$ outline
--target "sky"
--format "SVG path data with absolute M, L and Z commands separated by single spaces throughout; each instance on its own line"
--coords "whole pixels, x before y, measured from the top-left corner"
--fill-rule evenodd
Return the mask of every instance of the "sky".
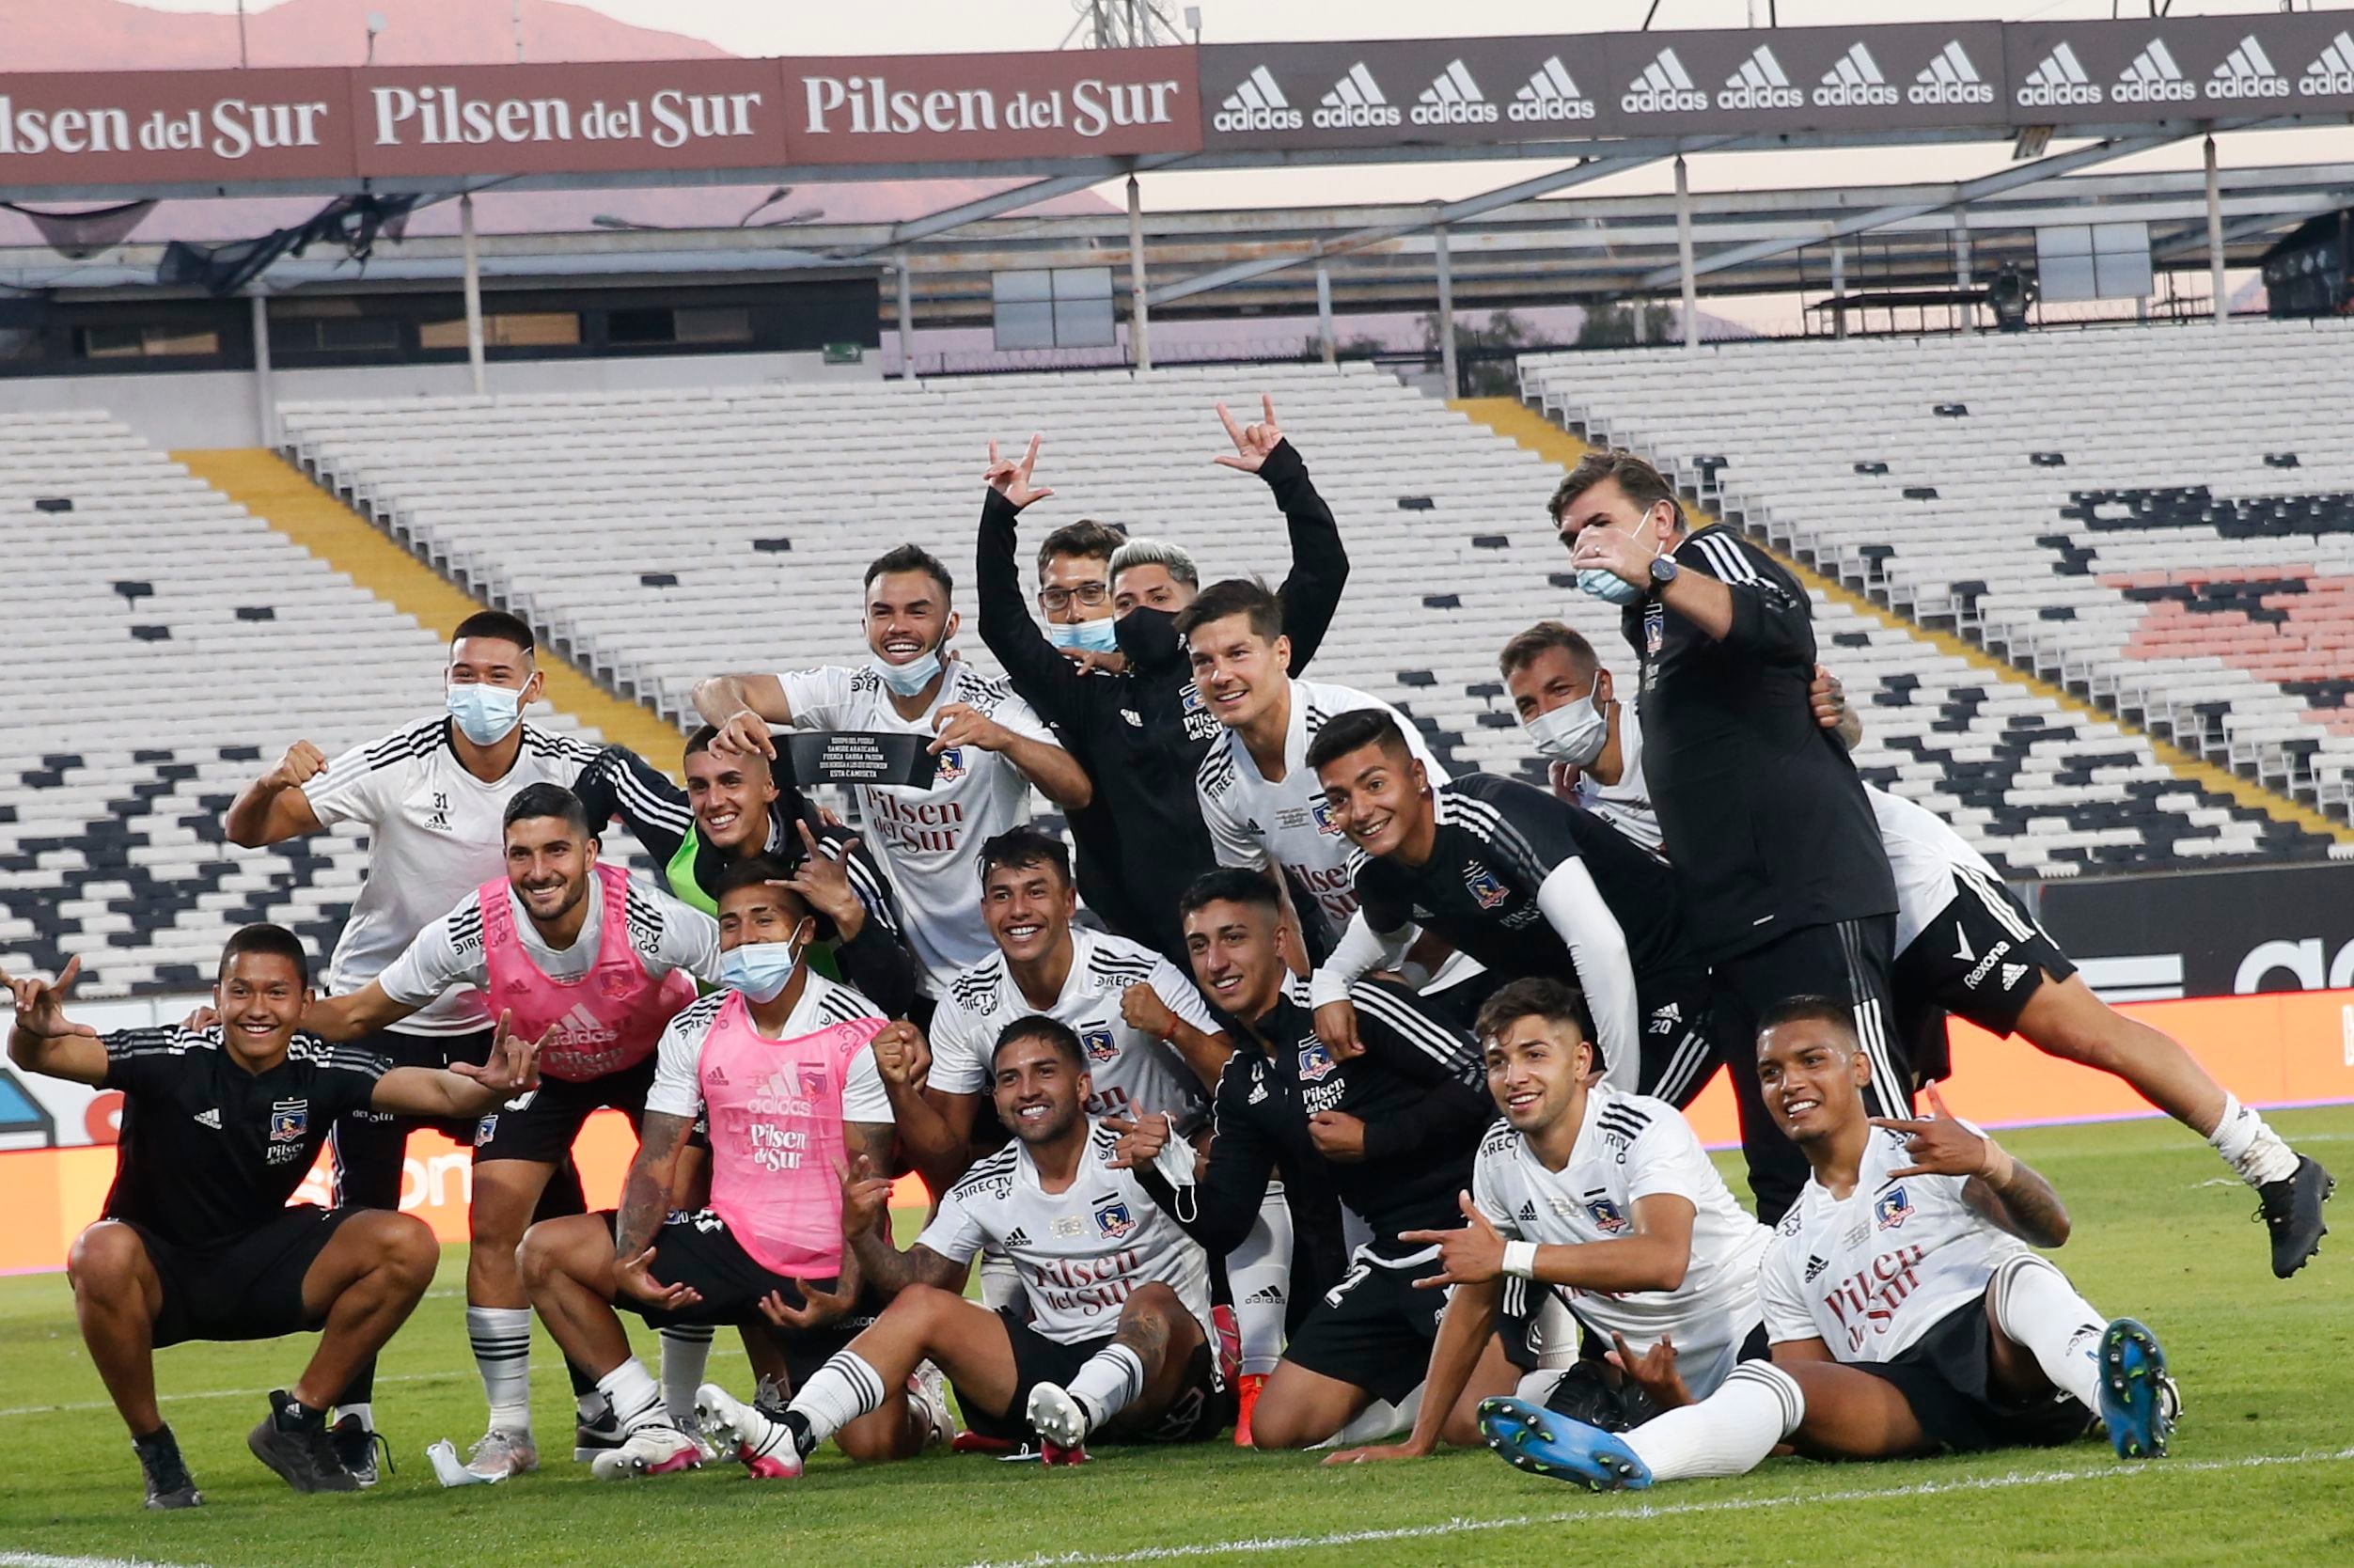
M 743 55 L 876 52 L 952 52 L 1056 48 L 1083 11 L 1086 0 L 863 0 L 854 8 L 793 0 L 572 0 L 625 23 L 698 37 Z M 1201 0 L 1202 42 L 1350 39 L 1630 30 L 1640 26 L 1652 0 L 1451 0 L 1441 14 L 1430 0 Z M 1142 202 L 1151 211 L 1458 199 L 1527 178 L 1557 165 L 1512 162 L 1153 175 L 1143 180 Z M 1969 179 L 2007 165 L 2007 143 L 1955 147 L 1701 156 L 1688 161 L 1695 191 Z M 1873 22 L 2107 18 L 2115 3 L 2131 14 L 2146 8 L 2147 0 L 1771 0 L 1781 26 Z M 2354 160 L 2354 131 L 2308 130 L 2229 134 L 2218 147 L 2223 167 Z M 1766 23 L 1769 0 L 1659 0 L 1655 28 L 1724 27 Z M 1586 195 L 1656 193 L 1671 189 L 1671 170 L 1664 162 L 1581 188 Z M 2202 151 L 2194 140 L 2104 166 L 2104 172 L 2197 168 Z M 2175 0 L 2174 16 L 2274 11 L 2280 0 Z M 237 0 L 133 0 L 157 10 L 233 12 Z M 1183 26 L 1185 0 L 1159 0 L 1161 12 Z M 264 11 L 283 0 L 246 0 L 249 12 Z M 2318 9 L 2346 8 L 2347 0 L 2331 0 Z M 384 0 L 387 14 L 398 18 L 398 0 Z

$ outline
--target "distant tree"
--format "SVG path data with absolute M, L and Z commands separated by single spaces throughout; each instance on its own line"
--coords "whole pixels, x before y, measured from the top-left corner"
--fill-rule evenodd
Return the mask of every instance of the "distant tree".
M 1640 341 L 1653 343 L 1668 341 L 1673 334 L 1674 308 L 1663 304 L 1641 305 L 1643 332 L 1639 340 L 1636 328 L 1636 306 L 1616 302 L 1586 306 L 1576 342 L 1577 348 L 1609 348 L 1631 346 Z
M 1519 351 L 1540 345 L 1540 333 L 1530 323 L 1507 309 L 1490 313 L 1484 326 L 1476 325 L 1459 316 L 1455 323 L 1455 341 L 1464 395 L 1473 397 L 1517 396 L 1518 379 L 1513 357 Z M 1438 317 L 1436 311 L 1422 315 L 1421 323 L 1426 352 L 1436 355 L 1441 343 Z

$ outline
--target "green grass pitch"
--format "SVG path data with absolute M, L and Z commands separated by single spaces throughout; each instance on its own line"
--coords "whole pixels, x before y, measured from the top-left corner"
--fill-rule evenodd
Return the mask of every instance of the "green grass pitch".
M 542 1334 L 534 1356 L 541 1437 L 565 1450 L 540 1474 L 494 1488 L 442 1491 L 422 1456 L 432 1438 L 476 1436 L 483 1410 L 462 1325 L 463 1253 L 447 1255 L 436 1288 L 386 1354 L 375 1408 L 400 1466 L 369 1494 L 296 1497 L 250 1457 L 242 1442 L 269 1388 L 290 1382 L 309 1341 L 180 1347 L 158 1358 L 166 1412 L 208 1501 L 203 1509 L 166 1516 L 142 1513 L 136 1461 L 80 1345 L 61 1275 L 0 1279 L 0 1568 L 38 1568 L 68 1560 L 290 1568 L 312 1564 L 846 1564 L 1236 1561 L 1345 1564 L 1619 1561 L 1673 1564 L 2060 1563 L 2354 1562 L 2354 1342 L 2353 1187 L 2334 1204 L 2340 1235 L 2292 1282 L 2273 1280 L 2251 1198 L 2194 1139 L 2158 1121 L 2011 1134 L 2004 1141 L 2050 1177 L 2072 1206 L 2077 1234 L 2058 1258 L 2100 1309 L 2143 1316 L 2164 1338 L 2188 1407 L 2170 1459 L 2128 1467 L 2096 1439 L 2060 1450 L 1842 1467 L 1776 1459 L 1750 1477 L 1603 1497 L 1518 1474 L 1481 1450 L 1400 1466 L 1328 1471 L 1311 1456 L 1256 1455 L 1221 1443 L 1186 1450 L 1106 1450 L 1075 1472 L 939 1454 L 886 1469 L 857 1470 L 826 1450 L 800 1482 L 754 1484 L 732 1463 L 640 1483 L 599 1484 L 568 1460 L 570 1415 L 558 1358 Z M 2281 1115 L 2283 1134 L 2354 1176 L 2354 1108 Z M 734 1385 L 746 1379 L 741 1351 L 723 1334 L 713 1374 Z

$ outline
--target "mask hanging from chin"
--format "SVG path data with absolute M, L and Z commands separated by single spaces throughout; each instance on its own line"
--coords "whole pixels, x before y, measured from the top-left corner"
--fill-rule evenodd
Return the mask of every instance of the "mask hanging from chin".
M 900 697 L 917 697 L 940 672 L 943 666 L 939 650 L 935 648 L 905 665 L 893 665 L 878 656 L 870 658 L 870 665 L 879 675 L 887 688 Z

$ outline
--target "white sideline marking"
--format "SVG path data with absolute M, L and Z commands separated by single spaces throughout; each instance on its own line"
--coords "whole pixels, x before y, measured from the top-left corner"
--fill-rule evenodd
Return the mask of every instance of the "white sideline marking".
M 59 1556 L 0 1550 L 0 1568 L 173 1568 L 168 1564 L 156 1563 L 149 1560 Z
M 0 1408 L 0 1418 L 7 1418 L 114 1409 L 111 1400 L 41 1403 Z M 159 1392 L 159 1403 L 168 1406 L 180 1401 L 228 1398 L 257 1398 L 268 1395 L 274 1386 L 180 1392 Z M 444 1372 L 377 1376 L 376 1384 L 399 1384 L 470 1377 L 471 1369 L 453 1369 Z M 714 1345 L 712 1355 L 714 1359 L 744 1358 L 742 1348 Z M 560 1361 L 553 1366 L 535 1369 L 534 1377 L 542 1380 L 562 1376 Z M 20 1568 L 15 1560 L 0 1551 L 0 1568 Z M 60 1560 L 56 1562 L 79 1561 L 99 1562 L 108 1560 Z M 38 1568 L 28 1560 L 22 1568 Z
M 1999 1476 L 1764 1497 L 1585 1509 L 1487 1519 L 1459 1517 L 1428 1525 L 1152 1547 L 1105 1554 L 1075 1552 L 973 1563 L 969 1568 L 1084 1568 L 1088 1565 L 1137 1563 L 1279 1552 L 1556 1524 L 1593 1525 L 1682 1515 L 1745 1512 L 1833 1503 L 1862 1502 L 2144 1476 L 2163 1476 L 2354 1461 L 2354 1447 L 2336 1450 L 2220 1460 L 2110 1465 L 2095 1468 L 2018 1472 Z

